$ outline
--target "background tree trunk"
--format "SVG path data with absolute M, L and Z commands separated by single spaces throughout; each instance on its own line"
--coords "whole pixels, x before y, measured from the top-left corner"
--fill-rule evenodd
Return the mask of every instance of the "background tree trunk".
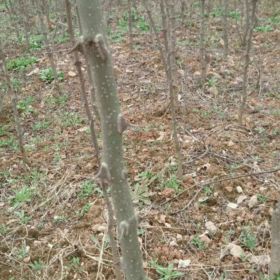
M 280 201 L 279 201 L 273 214 L 272 217 L 271 232 L 272 230 L 271 239 L 271 261 L 269 267 L 269 276 L 271 279 L 275 279 L 274 273 L 278 274 L 279 272 L 280 274 Z

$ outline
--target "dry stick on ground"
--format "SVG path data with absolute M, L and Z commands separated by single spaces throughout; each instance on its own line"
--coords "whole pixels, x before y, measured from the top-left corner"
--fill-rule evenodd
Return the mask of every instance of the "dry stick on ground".
M 123 158 L 122 134 L 129 125 L 121 111 L 117 94 L 117 90 L 111 56 L 107 42 L 104 17 L 103 12 L 103 7 L 100 0 L 79 0 L 77 1 L 83 32 L 83 41 L 76 45 L 75 49 L 83 49 L 87 54 L 87 58 L 91 66 L 96 92 L 97 101 L 100 111 L 103 142 L 101 165 L 97 177 L 105 181 L 111 188 L 111 192 L 117 223 L 122 254 L 122 264 L 125 276 L 127 280 L 144 280 L 145 276 L 140 248 L 137 234 L 138 218 L 135 214 L 132 201 Z
M 279 201 L 273 213 L 272 217 L 271 232 L 272 232 L 271 237 L 271 261 L 269 265 L 269 275 L 271 279 L 275 279 L 274 273 L 275 274 L 276 274 L 280 273 L 280 201 Z
M 89 106 L 86 93 L 84 80 L 83 75 L 81 68 L 81 63 L 79 60 L 78 52 L 74 51 L 74 63 L 76 67 L 78 74 L 80 82 L 81 88 L 81 95 L 83 100 L 84 106 L 87 116 L 91 133 L 92 142 L 94 149 L 94 155 L 97 159 L 99 162 L 99 150 L 98 143 L 95 131 L 94 121 L 93 117 L 89 108 Z M 71 11 L 71 7 L 69 1 L 70 0 L 65 0 L 66 12 L 67 16 L 68 28 L 71 41 L 71 42 L 74 47 L 75 41 L 72 24 Z
M 223 53 L 224 58 L 227 59 L 228 53 L 228 1 L 230 0 L 223 0 L 223 7 L 224 5 L 223 14 L 223 38 L 224 42 Z
M 162 61 L 165 71 L 166 74 L 169 87 L 169 96 L 170 100 L 172 117 L 173 127 L 173 135 L 177 153 L 178 165 L 178 176 L 180 179 L 183 175 L 181 150 L 177 134 L 177 122 L 176 118 L 174 101 L 173 92 L 173 84 L 171 64 L 171 58 L 174 54 L 170 52 L 168 43 L 167 34 L 167 29 L 163 30 L 165 46 L 165 50 L 167 51 L 167 58 L 168 62 L 166 64 L 166 62 L 163 50 L 161 46 L 161 42 L 153 19 L 151 15 L 151 11 L 149 9 L 147 4 L 147 0 L 144 0 L 144 4 L 149 18 L 154 32 L 156 37 L 158 47 L 161 55 Z M 165 12 L 163 0 L 161 0 L 160 5 L 161 5 L 161 9 L 163 22 L 163 26 L 167 27 L 166 26 L 166 14 Z
M 258 0 L 252 0 L 252 13 L 251 18 L 252 16 L 247 43 L 246 51 L 245 56 L 244 64 L 243 83 L 243 92 L 241 96 L 241 102 L 239 110 L 238 119 L 239 126 L 240 125 L 242 125 L 242 119 L 245 106 L 247 98 L 248 75 L 248 71 L 250 58 L 250 53 L 252 42 L 252 38 L 255 20 L 256 7 L 257 3 Z
M 10 77 L 8 73 L 6 61 L 4 53 L 3 54 L 1 43 L 0 46 L 0 55 L 4 72 L 5 78 L 6 76 L 6 81 L 8 88 L 9 95 L 11 99 L 13 110 L 14 118 L 17 134 L 19 145 L 20 150 L 23 158 L 23 160 L 28 166 L 32 166 L 31 165 L 27 157 L 25 149 L 24 150 L 23 137 L 22 129 L 21 127 L 19 114 L 17 108 L 17 103 L 15 91 L 13 89 L 10 82 Z
M 205 81 L 206 77 L 206 69 L 205 50 L 205 0 L 202 0 L 201 3 L 201 14 L 200 33 L 200 60 L 202 69 L 201 78 L 201 85 L 203 85 Z

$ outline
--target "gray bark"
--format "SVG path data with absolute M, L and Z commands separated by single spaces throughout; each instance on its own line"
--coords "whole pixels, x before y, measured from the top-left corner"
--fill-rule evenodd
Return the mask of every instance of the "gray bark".
M 202 0 L 201 3 L 201 16 L 200 35 L 200 60 L 202 69 L 201 78 L 201 84 L 203 84 L 206 78 L 206 70 L 205 51 L 205 13 L 205 0 Z
M 137 229 L 138 219 L 134 211 L 127 179 L 123 156 L 122 135 L 128 124 L 121 112 L 118 98 L 116 90 L 116 85 L 110 52 L 108 48 L 106 37 L 105 23 L 103 13 L 102 4 L 100 0 L 77 0 L 83 33 L 83 42 L 81 42 L 80 47 L 87 55 L 92 71 L 96 92 L 97 101 L 100 109 L 101 125 L 103 140 L 103 147 L 100 171 L 97 176 L 108 183 L 112 190 L 112 196 L 116 217 L 123 259 L 122 263 L 125 275 L 127 280 L 141 280 L 145 279 L 140 248 L 137 235 Z M 78 43 L 77 48 L 80 48 Z
M 257 1 L 259 0 L 252 0 L 252 11 L 251 18 L 252 16 L 251 25 L 249 31 L 248 37 L 246 50 L 245 55 L 244 65 L 243 80 L 243 92 L 241 96 L 241 102 L 239 110 L 238 119 L 239 126 L 240 125 L 242 125 L 242 119 L 245 106 L 247 98 L 248 75 L 248 71 L 250 58 L 250 53 L 251 49 L 253 32 L 255 20 L 255 16 Z
M 224 5 L 223 14 L 223 37 L 224 43 L 223 54 L 224 58 L 227 58 L 228 52 L 228 14 L 227 16 L 228 10 L 228 0 L 223 0 L 223 7 Z
M 280 201 L 279 201 L 273 214 L 272 217 L 271 232 L 272 230 L 271 241 L 271 261 L 269 267 L 269 276 L 271 279 L 275 279 L 274 274 L 274 273 L 279 274 L 280 272 Z

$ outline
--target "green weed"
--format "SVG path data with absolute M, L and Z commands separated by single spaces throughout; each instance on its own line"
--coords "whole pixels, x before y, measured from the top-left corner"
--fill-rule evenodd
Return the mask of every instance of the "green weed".
M 19 146 L 18 141 L 17 142 L 13 136 L 11 138 L 3 139 L 0 138 L 0 147 L 6 147 L 6 148 L 8 147 L 12 149 L 13 150 L 19 150 Z
M 0 136 L 6 135 L 9 131 L 9 127 L 6 125 L 0 124 Z
M 41 70 L 39 73 L 39 78 L 46 83 L 51 83 L 54 79 L 53 71 L 52 68 L 46 68 L 48 69 Z M 57 71 L 58 79 L 58 81 L 63 81 L 65 78 L 64 73 L 60 71 Z
M 174 189 L 176 194 L 178 194 L 180 192 L 179 189 L 181 183 L 182 182 L 175 177 L 177 176 L 171 176 L 171 178 L 169 180 L 165 181 L 164 186 L 164 187 L 169 188 L 170 188 Z
M 4 236 L 10 229 L 10 227 L 9 227 L 4 224 L 2 224 L 1 231 L 1 232 Z
M 25 72 L 25 71 L 28 66 L 33 64 L 39 61 L 40 60 L 36 58 L 32 56 L 31 56 L 28 58 L 24 58 L 24 56 L 22 56 L 18 58 L 17 59 L 12 61 L 9 57 L 7 60 L 7 69 L 10 70 L 21 72 Z
M 58 44 L 64 43 L 70 41 L 70 36 L 68 32 L 67 33 L 66 31 L 65 36 L 64 38 L 62 35 L 60 35 L 53 41 Z
M 147 186 L 142 186 L 138 183 L 137 182 L 133 189 L 131 193 L 132 199 L 133 202 L 137 204 L 142 204 L 141 206 L 143 206 L 143 203 L 146 205 L 151 205 L 151 201 L 149 197 L 149 191 Z
M 157 273 L 159 273 L 161 276 L 162 277 L 158 280 L 164 280 L 175 279 L 184 275 L 184 273 L 178 271 L 174 271 L 174 265 L 173 263 L 169 264 L 167 268 L 166 268 L 162 266 L 157 264 L 157 259 L 153 261 L 151 261 L 151 266 L 156 269 Z
M 41 45 L 43 41 L 43 35 L 31 35 L 30 38 L 30 48 L 33 49 L 40 49 L 41 47 Z
M 69 261 L 67 265 L 69 268 L 73 267 L 77 270 L 81 269 L 80 268 L 80 259 L 78 256 L 77 258 L 73 257 L 71 264 Z
M 49 129 L 49 122 L 39 121 L 37 122 L 35 122 L 33 126 L 33 128 L 32 126 L 34 132 L 39 131 L 45 130 Z
M 42 269 L 43 264 L 41 260 L 39 259 L 38 263 L 36 260 L 35 262 L 30 264 L 30 266 L 31 266 L 33 270 L 37 271 L 41 271 Z
M 16 214 L 18 217 L 20 222 L 24 224 L 27 224 L 30 219 L 32 219 L 33 216 L 27 217 L 25 217 L 25 213 L 23 209 L 22 211 L 16 212 Z
M 20 257 L 20 259 L 23 259 L 28 255 L 29 251 L 26 245 L 25 241 L 22 241 L 22 244 L 20 249 L 16 251 L 17 253 Z
M 195 236 L 191 242 L 192 245 L 197 246 L 200 250 L 204 250 L 206 247 L 206 246 L 205 242 L 202 241 L 200 237 L 201 236 L 196 236 L 196 238 Z
M 33 192 L 28 186 L 24 185 L 18 190 L 14 190 L 15 195 L 9 197 L 9 200 L 11 200 L 11 202 L 13 209 L 15 209 L 19 207 L 25 203 L 28 202 L 30 202 L 32 198 Z
M 83 198 L 91 196 L 94 192 L 94 187 L 98 185 L 95 184 L 91 184 L 91 183 L 87 181 L 82 184 L 82 187 L 79 193 L 78 194 L 78 198 Z
M 243 231 L 241 233 L 239 238 L 240 242 L 241 242 L 251 250 L 255 249 L 256 247 L 256 238 L 254 234 L 252 233 L 248 227 L 243 227 Z
M 54 224 L 59 224 L 66 221 L 66 217 L 64 216 L 57 216 L 56 218 L 55 216 Z
M 273 28 L 269 25 L 265 26 L 259 26 L 255 27 L 254 31 L 257 32 L 269 32 L 273 31 Z

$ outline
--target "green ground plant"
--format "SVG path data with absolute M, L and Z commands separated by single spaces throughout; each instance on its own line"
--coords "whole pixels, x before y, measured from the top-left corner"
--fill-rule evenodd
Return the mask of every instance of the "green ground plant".
M 37 123 L 36 121 L 32 127 L 34 132 L 36 132 L 49 129 L 49 122 L 39 121 Z
M 2 224 L 1 231 L 1 232 L 4 236 L 10 229 L 10 227 L 9 227 L 4 224 Z
M 33 195 L 33 191 L 26 185 L 24 185 L 18 190 L 14 190 L 14 195 L 9 197 L 8 199 L 11 201 L 12 208 L 15 209 L 22 206 L 24 203 L 32 201 L 31 200 Z
M 3 149 L 9 148 L 13 150 L 19 150 L 19 145 L 17 140 L 12 136 L 11 138 L 1 139 L 0 137 L 0 151 L 2 147 L 3 148 L 5 148 Z
M 184 273 L 178 271 L 174 271 L 174 264 L 172 263 L 167 266 L 169 267 L 164 267 L 160 265 L 157 264 L 157 259 L 153 261 L 151 261 L 151 266 L 156 269 L 157 273 L 161 275 L 161 278 L 158 280 L 164 280 L 175 279 L 184 275 Z
M 33 49 L 39 49 L 43 46 L 41 46 L 43 42 L 43 35 L 31 35 L 30 38 L 30 48 Z
M 243 231 L 241 233 L 239 237 L 240 242 L 242 243 L 251 250 L 251 251 L 255 249 L 256 247 L 257 242 L 256 237 L 251 231 L 248 227 L 243 227 Z
M 269 25 L 265 25 L 267 26 L 259 26 L 255 27 L 254 31 L 257 32 L 269 32 L 273 31 L 273 28 Z
M 35 262 L 30 264 L 30 266 L 31 266 L 33 270 L 37 271 L 41 271 L 42 269 L 43 264 L 41 260 L 39 259 L 40 260 L 36 261 Z
M 53 71 L 52 68 L 46 68 L 48 69 L 41 70 L 39 73 L 39 78 L 43 81 L 48 84 L 52 82 L 54 79 Z M 59 71 L 57 71 L 58 79 L 60 81 L 64 81 L 65 77 L 63 72 Z
M 31 220 L 33 216 L 26 217 L 25 214 L 24 210 L 16 212 L 17 217 L 18 215 L 19 221 L 20 222 L 23 224 L 27 224 L 29 220 Z
M 33 56 L 26 58 L 23 56 L 20 57 L 12 61 L 9 57 L 7 60 L 7 69 L 10 70 L 21 72 L 25 72 L 27 67 L 39 61 L 40 60 Z
M 196 238 L 195 236 L 191 242 L 191 244 L 197 247 L 201 250 L 203 250 L 207 247 L 206 246 L 205 242 L 202 241 L 200 237 L 201 236 L 196 236 Z
M 87 181 L 83 183 L 80 192 L 79 192 L 77 197 L 80 198 L 90 197 L 96 190 L 96 187 L 95 189 L 93 188 L 98 186 L 95 184 L 93 184 L 88 181 Z

